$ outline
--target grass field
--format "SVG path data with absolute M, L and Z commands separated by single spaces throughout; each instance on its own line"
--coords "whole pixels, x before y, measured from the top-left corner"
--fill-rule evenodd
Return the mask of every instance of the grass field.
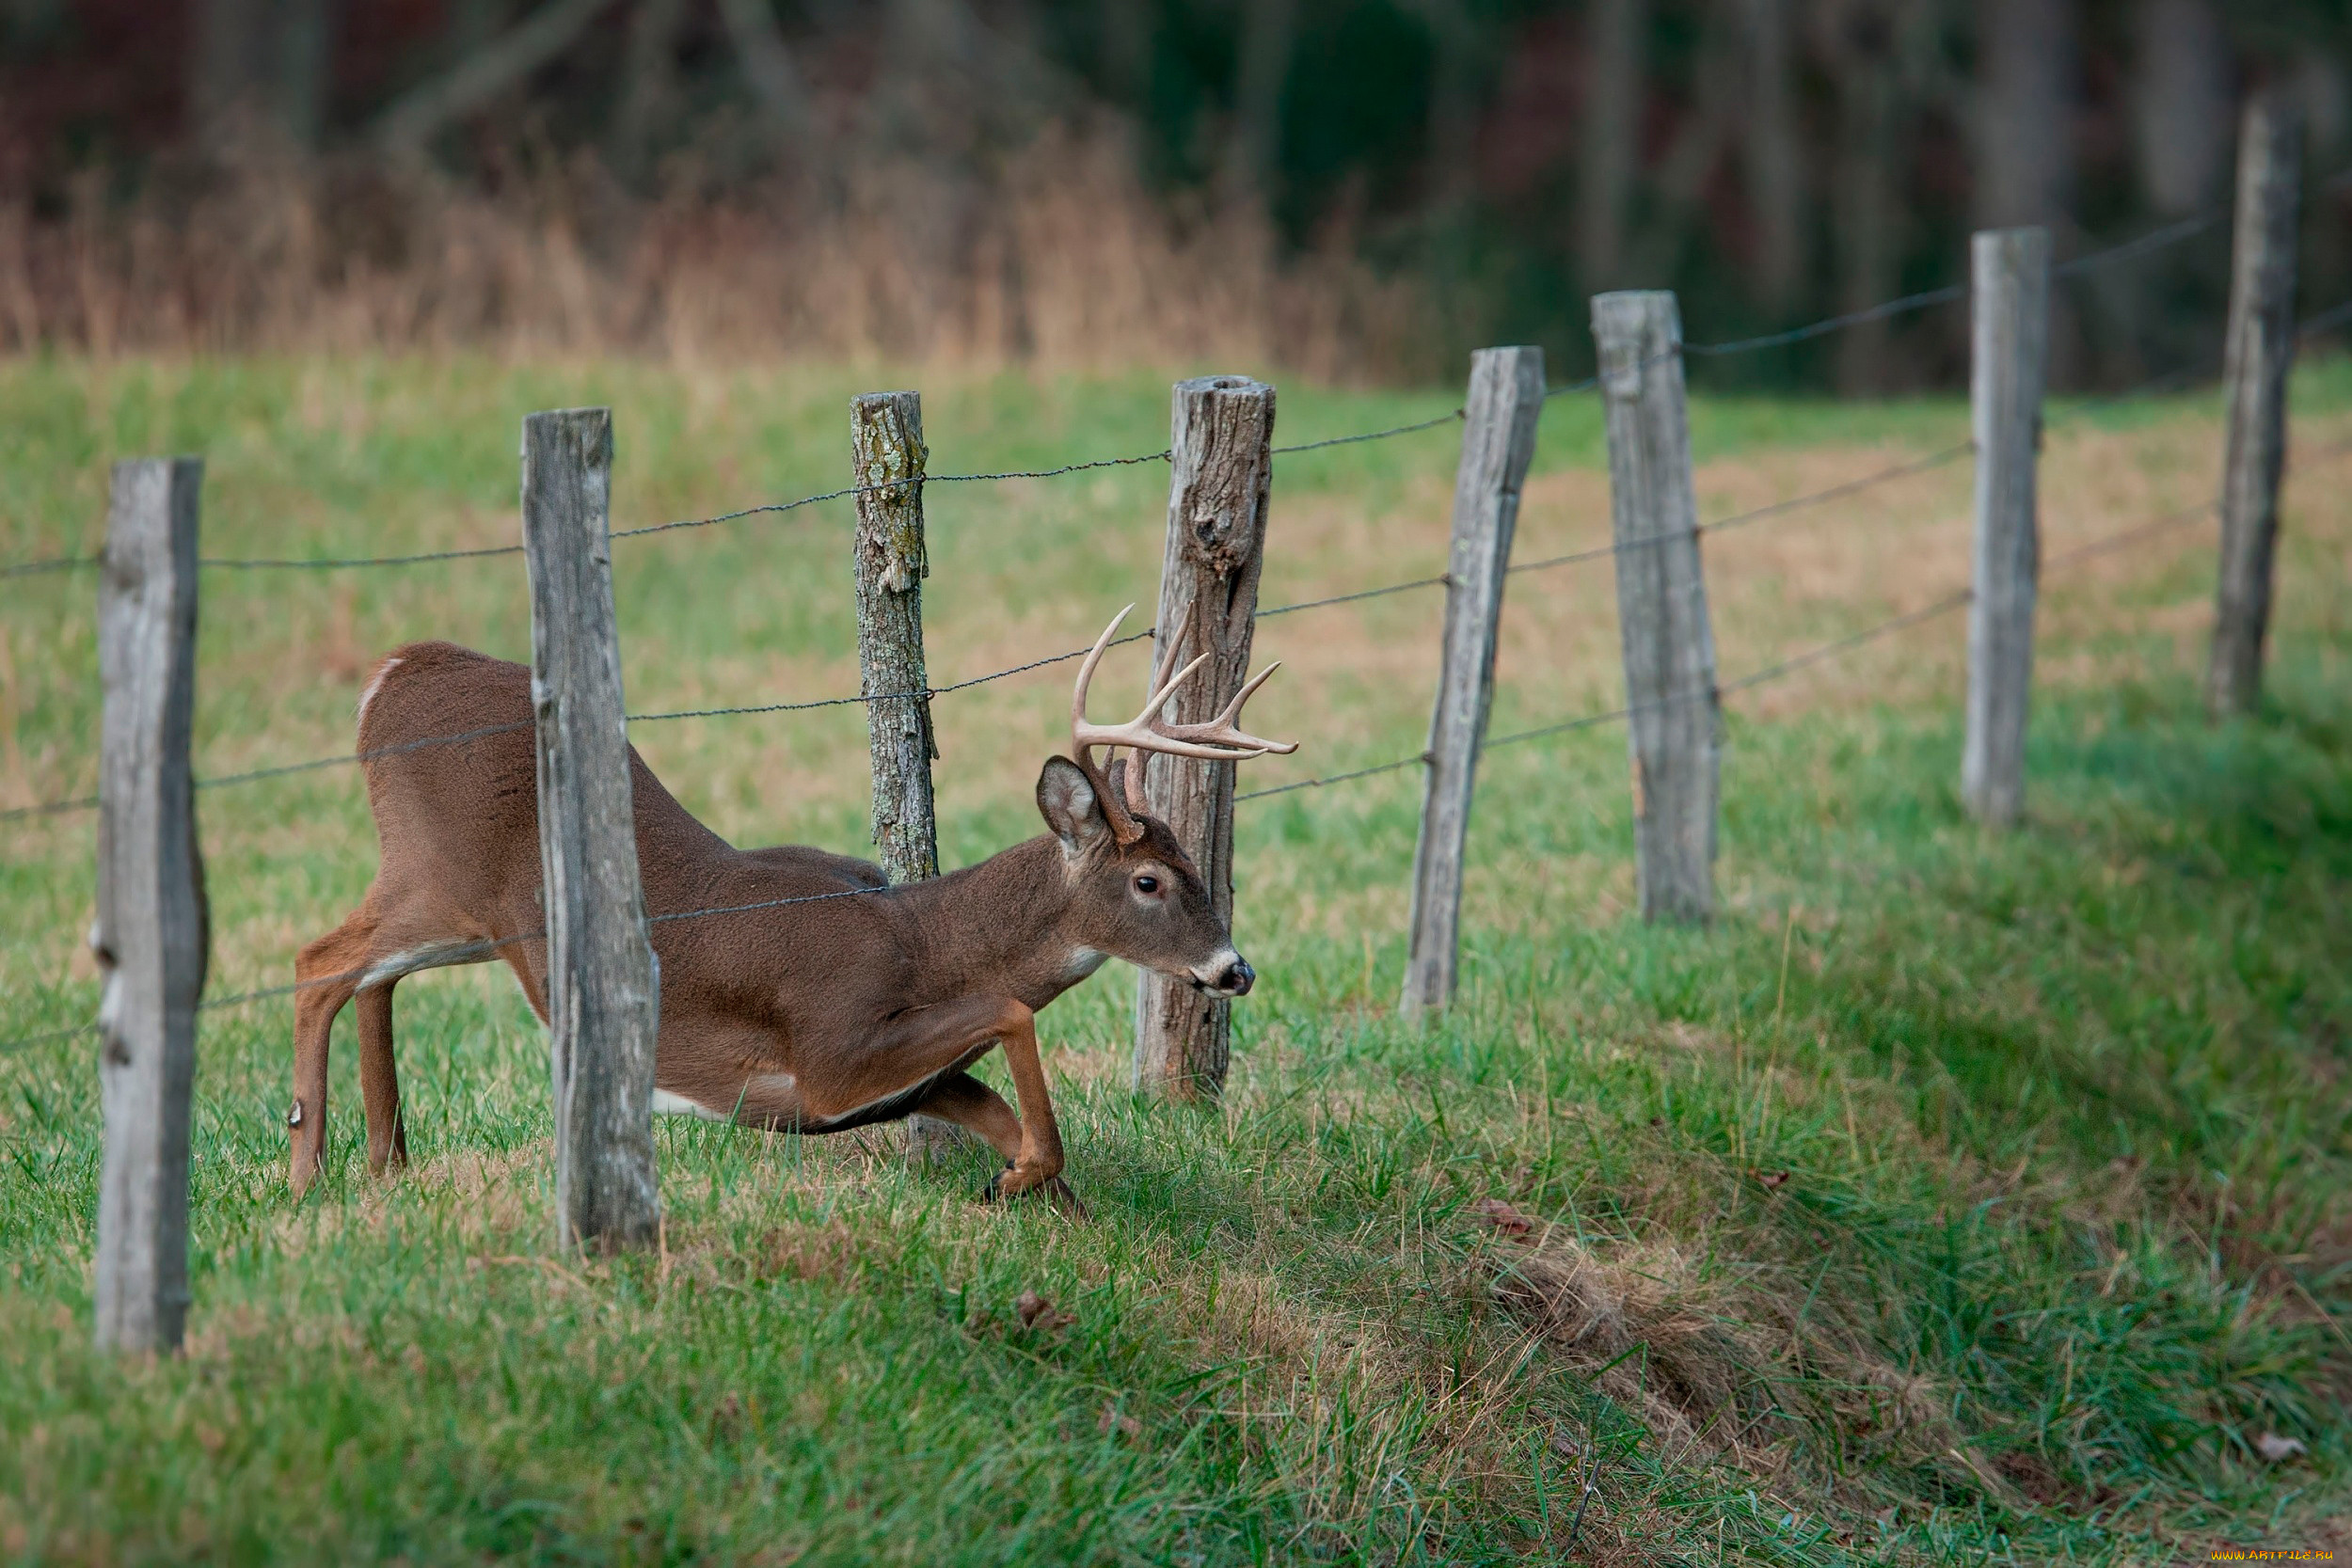
M 2199 521 L 2052 569 L 2043 590 L 2027 826 L 1988 837 L 1956 805 L 1963 618 L 1945 616 L 1729 701 L 1718 923 L 1702 934 L 1635 919 L 1624 738 L 1610 726 L 1496 751 L 1481 772 L 1460 1007 L 1425 1031 L 1393 1018 L 1418 792 L 1410 770 L 1242 806 L 1237 938 L 1259 969 L 1221 1113 L 1172 1112 L 1125 1091 L 1130 972 L 1113 964 L 1041 1020 L 1087 1220 L 976 1203 L 983 1164 L 908 1170 L 889 1132 L 808 1140 L 663 1122 L 664 1251 L 606 1263 L 552 1256 L 543 1037 L 502 971 L 443 971 L 403 987 L 398 1029 L 415 1168 L 389 1183 L 366 1176 L 347 1019 L 340 1025 L 328 1180 L 299 1206 L 283 1188 L 291 1008 L 283 1001 L 205 1015 L 199 1045 L 190 1347 L 183 1359 L 122 1364 L 87 1348 L 99 1111 L 86 1039 L 0 1053 L 0 1558 L 21 1561 L 1487 1562 L 1578 1561 L 2201 1562 L 2219 1545 L 2349 1545 L 2352 1022 L 2352 366 L 2300 373 L 2270 691 L 2260 721 L 2215 731 L 2199 715 L 2214 525 Z M 846 483 L 848 397 L 886 375 L 451 361 L 0 365 L 0 557 L 88 548 L 115 454 L 203 452 L 208 554 L 366 554 L 511 542 L 518 418 L 538 406 L 615 405 L 615 527 L 694 516 Z M 348 750 L 358 678 L 376 652 L 427 635 L 527 657 L 527 598 L 516 559 L 368 572 L 206 574 L 197 767 L 210 776 Z M 785 702 L 856 689 L 845 502 L 616 545 L 615 573 L 632 709 Z M 1083 644 L 1120 603 L 1154 597 L 1167 474 L 1149 466 L 931 490 L 930 670 L 941 684 Z M 1967 579 L 1965 462 L 1708 539 L 1706 559 L 1725 680 L 1943 596 Z M 289 981 L 293 949 L 342 918 L 372 876 L 374 847 L 356 770 L 342 768 L 200 796 L 219 994 Z M 1246 770 L 1255 787 L 1412 753 L 1423 739 L 1440 602 L 1424 591 L 1267 620 L 1259 653 L 1287 660 L 1252 726 L 1304 744 Z M 1263 601 L 1273 605 L 1441 570 L 1455 436 L 1449 429 L 1279 460 Z M 864 718 L 840 710 L 635 725 L 632 736 L 681 800 L 731 839 L 864 850 Z M 1788 497 L 1966 438 L 1965 407 L 1943 399 L 1863 407 L 1699 399 L 1692 413 L 1705 516 Z M 88 574 L 0 580 L 0 808 L 90 790 L 98 701 Z M 2212 493 L 2217 404 L 2199 395 L 2054 416 L 2044 461 L 2045 552 L 2056 555 Z M 934 471 L 1028 467 L 1165 444 L 1166 383 L 925 377 Z M 0 1040 L 89 1017 L 90 817 L 0 822 Z M 1038 831 L 1028 794 L 1068 690 L 1066 665 L 940 699 L 942 858 L 961 864 Z M 1502 630 L 1499 732 L 1621 702 L 1608 563 L 1516 577 Z M 1607 538 L 1597 409 L 1577 397 L 1549 406 L 1517 553 L 1534 560 Z M 1279 438 L 1301 440 L 1443 412 L 1453 396 L 1283 388 Z

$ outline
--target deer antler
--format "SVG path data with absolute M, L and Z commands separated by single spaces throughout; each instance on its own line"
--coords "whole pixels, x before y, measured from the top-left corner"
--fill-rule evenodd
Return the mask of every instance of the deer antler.
M 1287 753 L 1296 750 L 1295 743 L 1265 740 L 1242 732 L 1235 724 L 1244 704 L 1280 665 L 1271 665 L 1247 683 L 1219 715 L 1206 722 L 1175 725 L 1160 716 L 1173 691 L 1210 657 L 1204 652 L 1170 674 L 1185 634 L 1177 630 L 1155 668 L 1151 693 L 1137 717 L 1119 725 L 1095 725 L 1085 717 L 1090 681 L 1115 633 L 1135 606 L 1123 608 L 1104 629 L 1082 664 L 1073 688 L 1072 735 L 1073 758 L 1097 783 L 1120 842 L 1129 843 L 1141 829 L 1119 818 L 1143 810 L 1140 755 L 1127 761 L 1118 792 L 1109 789 L 1109 776 L 1095 767 L 1090 749 L 1099 746 L 1112 752 L 1122 746 L 1136 753 L 1154 752 L 1214 761 L 1239 761 L 1271 752 Z

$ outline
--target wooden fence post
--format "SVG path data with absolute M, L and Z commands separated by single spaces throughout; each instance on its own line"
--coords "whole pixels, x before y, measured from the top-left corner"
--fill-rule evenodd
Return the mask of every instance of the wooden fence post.
M 629 759 L 611 576 L 609 491 L 612 447 L 610 409 L 582 408 L 532 414 L 523 424 L 521 491 L 524 542 L 532 598 L 532 683 L 557 1163 L 558 1243 L 610 1249 L 652 1243 L 660 1218 L 651 1121 L 660 975 L 646 922 L 634 831 Z
M 2233 261 L 2225 372 L 2228 388 L 2226 455 L 2221 495 L 2221 537 L 2216 620 L 2207 687 L 2208 711 L 2216 721 L 2254 712 L 2259 700 L 2265 641 L 2272 594 L 2280 484 L 2285 451 L 2287 385 L 2296 341 L 2294 319 L 2301 136 L 2299 118 L 2283 93 L 2268 87 L 2254 94 L 2244 112 L 2238 164 Z
M 209 931 L 189 758 L 194 702 L 201 462 L 184 459 L 125 461 L 115 465 L 98 610 L 103 702 L 96 921 L 89 936 L 103 982 L 99 1018 L 101 1091 L 104 1132 L 95 1270 L 95 1338 L 101 1348 L 172 1352 L 182 1343 L 189 1298 L 186 1258 L 195 1015 L 207 966 Z
M 922 482 L 927 467 L 919 391 L 867 393 L 851 400 L 851 432 L 856 519 L 853 556 L 862 696 L 889 699 L 866 703 L 872 788 L 869 830 L 881 866 L 894 885 L 939 875 L 931 762 L 939 755 L 931 723 L 922 622 L 921 582 L 929 575 Z M 919 1115 L 906 1118 L 907 1152 L 926 1161 L 963 1141 L 961 1130 L 953 1123 Z
M 1161 592 L 1155 620 L 1154 659 L 1181 634 L 1186 659 L 1205 654 L 1208 661 L 1168 704 L 1173 722 L 1201 722 L 1213 718 L 1244 684 L 1251 652 L 1269 495 L 1276 388 L 1245 377 L 1220 376 L 1179 381 L 1172 389 L 1171 486 Z M 1135 1085 L 1180 1100 L 1213 1099 L 1221 1094 L 1230 1059 L 1230 1002 L 1146 971 L 1138 978 Z M 1230 923 L 1232 915 L 1232 822 L 1235 764 L 1154 755 L 1129 761 L 1144 765 L 1145 793 L 1152 813 L 1164 819 L 1205 878 L 1216 915 Z
M 1669 291 L 1628 291 L 1595 295 L 1591 305 L 1607 423 L 1617 592 L 1626 682 L 1640 903 L 1645 919 L 1705 922 L 1712 916 L 1720 768 L 1720 710 L 1714 652 L 1699 546 L 1677 299 Z
M 1978 231 L 1972 242 L 1972 413 L 1976 467 L 1973 589 L 1969 613 L 1969 666 L 1962 789 L 1965 809 L 1987 826 L 2007 827 L 2022 817 L 2024 803 L 2024 748 L 2029 702 L 2039 560 L 2036 476 L 2048 346 L 2050 238 L 2044 228 Z
M 1463 867 L 1477 761 L 1490 710 L 1500 614 L 1522 485 L 1532 456 L 1544 397 L 1544 359 L 1538 346 L 1484 349 L 1473 355 L 1454 500 L 1440 673 L 1426 750 L 1422 812 L 1414 863 L 1409 924 L 1410 946 L 1402 1001 L 1404 1015 L 1413 1017 L 1448 1006 L 1455 990 Z

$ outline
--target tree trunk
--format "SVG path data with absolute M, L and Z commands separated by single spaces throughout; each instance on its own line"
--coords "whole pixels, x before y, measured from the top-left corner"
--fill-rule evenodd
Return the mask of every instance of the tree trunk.
M 1978 9 L 1979 44 L 1975 225 L 1979 230 L 2042 225 L 2061 237 L 2074 230 L 2068 216 L 2075 166 L 2073 124 L 2079 72 L 2072 19 L 2073 0 L 1986 0 Z M 2078 380 L 2085 349 L 2078 318 L 2064 292 L 2053 296 L 2049 330 L 2047 373 L 2050 387 L 2064 387 Z
M 1757 227 L 1756 294 L 1761 303 L 1779 311 L 1793 307 L 1804 278 L 1804 223 L 1802 161 L 1791 94 L 1788 0 L 1740 0 L 1748 71 L 1744 161 L 1749 204 Z
M 1899 228 L 1902 214 L 1896 163 L 1903 150 L 1899 128 L 1900 90 L 1895 35 L 1896 20 L 1882 0 L 1853 0 L 1839 11 L 1833 24 L 1838 105 L 1836 182 L 1831 203 L 1836 272 L 1836 303 L 1841 311 L 1860 310 L 1891 297 L 1899 283 Z M 1839 333 L 1836 341 L 1836 381 L 1840 391 L 1852 397 L 1887 390 L 1890 323 L 1881 320 L 1861 323 Z
M 314 150 L 324 127 L 331 81 L 330 66 L 342 0 L 199 0 L 187 90 L 193 127 L 199 138 L 218 151 L 253 129 L 264 129 L 296 150 Z
M 1629 199 L 1638 164 L 1639 119 L 1643 95 L 1644 43 L 1648 23 L 1647 0 L 1597 0 L 1593 8 L 1580 151 L 1576 238 L 1585 291 L 1595 293 L 1618 285 L 1625 256 Z
M 642 180 L 651 172 L 657 142 L 675 116 L 678 101 L 676 39 L 683 21 L 684 0 L 639 0 L 631 18 L 622 97 L 613 129 L 613 164 L 626 179 Z
M 2071 119 L 2076 71 L 2068 0 L 1986 0 L 1979 9 L 1979 97 L 1977 132 L 1976 228 L 1987 230 L 2061 223 L 2073 187 L 2074 159 Z
M 2218 198 L 2228 167 L 2232 127 L 2232 56 L 2218 11 L 2211 0 L 2144 0 L 2138 18 L 2134 126 L 2142 185 L 2153 209 L 2173 217 L 2201 210 Z
M 317 150 L 325 130 L 332 83 L 331 67 L 342 0 L 278 0 L 274 21 L 270 87 L 272 120 L 288 146 L 304 153 Z
M 253 98 L 264 71 L 262 57 L 271 0 L 199 0 L 195 16 L 196 43 L 189 55 L 190 72 L 186 94 L 196 133 L 205 143 L 217 147 L 232 136 L 242 119 L 256 111 Z
M 1245 8 L 1235 84 L 1232 140 L 1228 155 L 1227 179 L 1230 195 L 1267 202 L 1279 191 L 1283 100 L 1295 46 L 1295 0 L 1252 0 Z
M 718 8 L 739 68 L 750 84 L 778 145 L 797 144 L 809 129 L 810 114 L 806 86 L 784 37 L 770 0 L 718 0 Z
M 461 59 L 452 69 L 409 89 L 378 116 L 371 134 L 381 150 L 397 155 L 417 153 L 445 127 L 486 105 L 534 71 L 562 54 L 613 0 L 550 0 L 497 39 Z

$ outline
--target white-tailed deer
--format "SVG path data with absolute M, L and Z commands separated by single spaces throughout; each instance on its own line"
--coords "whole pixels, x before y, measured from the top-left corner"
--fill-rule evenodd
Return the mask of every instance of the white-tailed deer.
M 1033 1014 L 1113 956 L 1187 980 L 1206 993 L 1241 996 L 1254 981 L 1185 851 L 1143 805 L 1138 776 L 1117 749 L 1232 761 L 1295 748 L 1243 734 L 1238 712 L 1273 669 L 1257 675 L 1213 721 L 1181 726 L 1161 717 L 1168 695 L 1202 660 L 1169 674 L 1176 648 L 1160 662 L 1144 712 L 1121 726 L 1094 726 L 1085 717 L 1088 689 L 1124 610 L 1081 664 L 1073 695 L 1072 758 L 1049 758 L 1035 790 L 1049 832 L 938 879 L 890 888 L 876 865 L 807 847 L 737 850 L 693 818 L 629 751 L 638 852 L 660 983 L 656 1105 L 776 1130 L 832 1132 L 921 1112 L 968 1127 L 1009 1162 L 989 1192 L 1008 1196 L 1041 1188 L 1064 1202 L 1063 1151 L 1038 1051 Z M 355 997 L 371 1168 L 406 1162 L 390 1021 L 396 982 L 423 969 L 504 958 L 543 1022 L 548 1012 L 530 670 L 442 641 L 399 648 L 376 666 L 359 702 L 358 741 L 381 852 L 379 872 L 358 911 L 299 953 L 290 1182 L 299 1196 L 324 1160 L 330 1024 Z M 965 1070 L 996 1044 L 1003 1045 L 1020 1112 Z M 458 743 L 430 744 L 439 734 L 487 731 Z

